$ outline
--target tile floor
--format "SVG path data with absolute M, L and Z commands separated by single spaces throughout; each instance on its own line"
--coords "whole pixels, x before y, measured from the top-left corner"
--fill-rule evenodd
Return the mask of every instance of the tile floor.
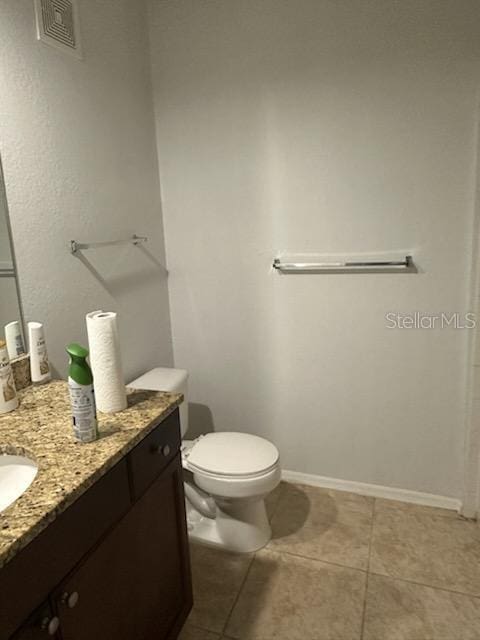
M 240 555 L 196 545 L 191 547 L 195 605 L 179 640 L 480 640 L 480 525 L 460 518 L 454 512 L 303 486 L 283 483 L 270 497 L 267 505 L 272 524 L 273 538 L 267 547 L 256 554 Z

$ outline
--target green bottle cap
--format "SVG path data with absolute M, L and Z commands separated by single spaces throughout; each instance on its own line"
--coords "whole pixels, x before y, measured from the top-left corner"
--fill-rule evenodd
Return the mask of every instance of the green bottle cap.
M 89 353 L 88 349 L 82 346 L 77 343 L 70 343 L 66 348 L 67 353 L 72 357 L 74 357 L 82 359 L 88 357 Z
M 76 343 L 71 343 L 66 347 L 66 351 L 70 356 L 69 377 L 80 385 L 89 385 L 93 383 L 93 378 L 91 370 L 86 360 L 89 353 L 88 349 Z

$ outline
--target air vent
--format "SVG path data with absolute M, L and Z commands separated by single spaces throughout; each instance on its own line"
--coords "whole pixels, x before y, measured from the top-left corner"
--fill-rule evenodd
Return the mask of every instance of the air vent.
M 81 59 L 81 52 L 78 22 L 78 12 L 76 0 L 34 0 L 35 4 L 37 27 L 37 33 L 38 39 L 49 45 L 61 50 L 65 51 Z

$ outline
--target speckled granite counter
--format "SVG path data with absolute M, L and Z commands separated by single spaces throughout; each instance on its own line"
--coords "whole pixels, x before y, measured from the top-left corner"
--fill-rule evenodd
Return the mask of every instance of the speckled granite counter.
M 83 444 L 75 440 L 73 434 L 67 384 L 62 381 L 54 381 L 42 386 L 29 388 L 20 393 L 20 406 L 16 411 L 0 416 L 0 453 L 25 455 L 36 461 L 39 467 L 37 475 L 32 484 L 22 496 L 0 514 L 0 567 L 7 563 L 15 554 L 37 536 L 42 530 L 79 497 L 152 430 L 159 420 L 168 416 L 182 401 L 182 395 L 159 392 L 129 390 L 128 396 L 128 409 L 115 414 L 99 414 L 99 424 L 100 438 L 95 442 Z

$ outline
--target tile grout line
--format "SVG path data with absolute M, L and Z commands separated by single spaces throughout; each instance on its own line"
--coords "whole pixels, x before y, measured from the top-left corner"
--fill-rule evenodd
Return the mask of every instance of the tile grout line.
M 188 623 L 188 617 L 184 624 L 180 633 L 181 634 L 184 629 L 189 628 L 194 629 L 198 631 L 203 631 L 207 633 L 212 634 L 218 635 L 220 633 L 217 631 L 213 631 L 210 629 L 194 624 Z
M 372 506 L 371 523 L 370 530 L 369 543 L 367 563 L 365 587 L 365 591 L 363 605 L 361 627 L 360 640 L 363 640 L 364 636 L 366 617 L 366 612 L 368 591 L 370 570 L 370 563 L 372 550 L 372 546 L 374 523 L 375 518 L 376 498 L 374 498 Z
M 242 581 L 230 610 L 221 631 L 220 635 L 221 639 L 224 635 L 225 637 L 227 627 L 233 613 L 233 611 L 240 597 L 242 591 L 244 587 L 257 554 L 254 553 L 249 564 L 243 580 Z
M 264 550 L 275 554 L 284 555 L 309 561 L 328 565 L 359 572 L 363 573 L 367 573 L 367 569 L 364 569 L 327 560 L 321 558 L 317 558 L 310 556 L 303 555 L 289 551 L 282 550 L 278 550 L 274 548 L 267 545 Z

